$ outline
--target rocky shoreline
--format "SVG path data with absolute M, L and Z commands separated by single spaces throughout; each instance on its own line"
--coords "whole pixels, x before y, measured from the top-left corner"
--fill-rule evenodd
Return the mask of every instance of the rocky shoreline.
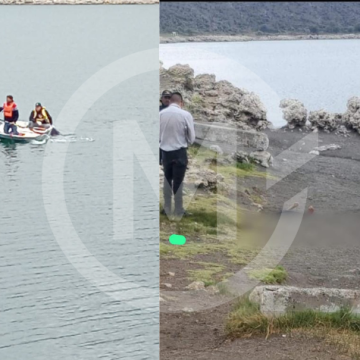
M 244 131 L 262 131 L 268 128 L 272 128 L 272 124 L 267 119 L 267 111 L 260 98 L 257 94 L 236 87 L 228 81 L 216 81 L 215 74 L 204 74 L 194 75 L 194 71 L 189 65 L 177 64 L 165 70 L 160 61 L 160 77 L 161 91 L 165 89 L 180 91 L 184 97 L 186 109 L 190 111 L 198 122 L 228 125 Z M 332 132 L 346 136 L 351 132 L 360 133 L 360 97 L 354 96 L 348 100 L 346 113 L 332 113 L 322 109 L 314 111 L 308 111 L 302 102 L 296 99 L 283 99 L 279 105 L 283 112 L 283 117 L 287 124 L 284 128 L 292 130 L 297 129 L 301 131 L 322 131 L 326 133 Z
M 184 96 L 185 106 L 193 115 L 198 127 L 197 142 L 208 147 L 215 152 L 227 154 L 229 161 L 246 164 L 251 163 L 266 168 L 276 177 L 282 178 L 282 172 L 288 168 L 294 168 L 279 186 L 274 186 L 269 195 L 272 199 L 269 211 L 279 211 L 285 201 L 293 195 L 297 189 L 302 189 L 310 186 L 315 194 L 308 205 L 314 205 L 321 211 L 356 211 L 359 206 L 355 196 L 358 185 L 360 142 L 360 97 L 351 97 L 347 103 L 347 110 L 343 113 L 332 113 L 322 109 L 309 112 L 298 99 L 283 99 L 278 106 L 283 110 L 283 116 L 288 125 L 275 130 L 267 119 L 267 111 L 257 95 L 244 89 L 239 89 L 227 81 L 216 81 L 215 75 L 209 74 L 194 75 L 194 70 L 188 65 L 177 64 L 166 70 L 160 62 L 160 83 L 161 91 L 165 89 L 180 91 Z M 310 157 L 308 162 L 299 168 L 294 165 L 301 156 Z M 317 133 L 317 144 L 312 144 L 307 135 L 313 132 Z M 300 144 L 300 150 L 292 149 L 293 144 Z M 258 188 L 266 188 L 266 181 Z
M 285 285 L 303 288 L 328 288 L 359 289 L 358 260 L 359 255 L 357 218 L 360 210 L 358 191 L 360 171 L 360 97 L 349 98 L 347 109 L 343 114 L 335 114 L 322 110 L 309 112 L 301 102 L 295 99 L 284 99 L 279 105 L 288 124 L 280 129 L 271 128 L 267 118 L 266 109 L 257 95 L 246 90 L 237 88 L 227 81 L 216 81 L 215 75 L 205 74 L 194 76 L 194 71 L 187 65 L 178 65 L 165 69 L 160 65 L 160 89 L 178 90 L 184 94 L 186 108 L 192 112 L 196 121 L 200 121 L 196 130 L 199 141 L 206 137 L 209 145 L 190 150 L 190 162 L 184 185 L 191 195 L 195 188 L 197 193 L 192 202 L 196 227 L 193 233 L 188 230 L 188 246 L 194 246 L 187 255 L 161 251 L 160 282 L 168 291 L 161 293 L 161 358 L 174 360 L 193 359 L 273 359 L 279 358 L 279 343 L 285 339 L 288 352 L 280 356 L 296 360 L 313 359 L 327 360 L 330 352 L 337 359 L 351 359 L 338 354 L 326 344 L 320 351 L 317 337 L 317 350 L 304 354 L 312 340 L 311 335 L 303 339 L 288 336 L 268 337 L 265 346 L 259 338 L 223 341 L 228 338 L 224 324 L 235 304 L 230 302 L 218 306 L 222 295 L 213 291 L 216 285 L 205 287 L 205 275 L 214 272 L 214 278 L 223 273 L 235 273 L 242 265 L 231 264 L 231 254 L 246 254 L 246 250 L 238 247 L 247 237 L 251 224 L 260 232 L 250 240 L 262 248 L 277 228 L 281 216 L 288 227 L 299 209 L 293 199 L 300 191 L 307 195 L 303 209 L 307 209 L 290 250 L 280 262 L 289 275 Z M 235 234 L 226 233 L 232 226 L 221 222 L 215 225 L 220 229 L 217 244 L 209 231 L 201 234 L 202 219 L 212 214 L 214 206 L 219 206 L 217 212 L 225 215 L 230 207 L 228 200 L 235 200 L 236 205 L 244 210 L 240 217 L 243 222 L 234 251 L 223 254 L 221 248 L 230 243 Z M 255 147 L 262 143 L 266 144 L 258 151 L 238 151 L 230 155 L 227 150 L 233 151 L 233 144 L 242 145 L 250 133 Z M 183 307 L 182 312 L 174 314 L 166 312 L 175 304 Z M 160 225 L 163 233 L 170 233 L 169 226 L 163 217 Z M 189 282 L 197 280 L 196 295 L 189 292 Z M 209 305 L 208 310 L 196 311 L 198 304 Z M 187 302 L 180 301 L 172 290 L 180 292 Z M 318 133 L 313 143 L 313 136 L 307 136 L 312 132 Z M 193 274 L 199 274 L 198 279 L 188 278 Z M 248 259 L 236 264 L 249 264 Z M 188 331 L 179 333 L 180 326 Z M 234 131 L 224 131 L 227 126 Z M 271 178 L 276 181 L 269 186 Z M 267 141 L 258 141 L 264 136 Z M 164 237 L 162 245 L 168 243 Z M 231 181 L 236 176 L 236 182 Z
M 283 117 L 288 123 L 287 127 L 291 130 L 298 128 L 299 130 L 314 131 L 322 130 L 326 133 L 334 132 L 336 134 L 340 134 L 346 136 L 352 131 L 356 132 L 360 135 L 360 98 L 355 96 L 348 100 L 347 105 L 347 110 L 343 113 L 330 113 L 323 109 L 308 112 L 303 103 L 295 99 L 285 99 L 281 101 L 280 106 L 283 111 Z
M 170 36 L 160 35 L 160 44 L 173 43 L 203 42 L 233 42 L 256 41 L 267 41 L 300 40 L 349 40 L 360 39 L 360 33 L 358 34 L 352 33 L 354 34 L 293 34 L 263 35 L 252 34 L 246 35 L 202 35 L 188 36 L 178 35 L 174 36 L 168 35 Z

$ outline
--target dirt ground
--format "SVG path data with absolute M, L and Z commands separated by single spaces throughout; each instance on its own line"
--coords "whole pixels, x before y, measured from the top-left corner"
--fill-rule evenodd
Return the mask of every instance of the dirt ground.
M 348 139 L 342 136 L 320 133 L 319 138 L 319 145 L 338 144 L 342 149 L 324 151 L 268 190 L 264 179 L 241 179 L 241 186 L 254 187 L 263 194 L 265 200 L 263 212 L 255 219 L 255 223 L 260 229 L 260 240 L 264 245 L 276 227 L 284 203 L 305 188 L 309 189 L 305 208 L 311 205 L 316 209 L 313 215 L 305 214 L 298 232 L 289 250 L 281 262 L 289 274 L 287 284 L 306 287 L 320 286 L 342 288 L 360 288 L 360 267 L 359 263 L 360 249 L 359 236 L 360 224 L 358 220 L 360 205 L 359 192 L 360 166 L 360 135 L 352 134 Z M 241 339 L 232 341 L 226 338 L 224 328 L 226 318 L 232 308 L 234 301 L 224 302 L 220 306 L 199 312 L 167 312 L 170 299 L 161 304 L 162 311 L 160 315 L 160 354 L 162 360 L 219 359 L 225 360 L 302 359 L 351 359 L 334 347 L 324 343 L 321 339 L 310 339 L 299 336 L 293 337 L 274 336 L 266 340 L 262 338 Z M 186 271 L 193 266 L 188 261 L 177 259 L 161 259 L 160 283 L 171 283 L 173 288 L 165 290 L 167 295 L 176 290 L 182 291 L 189 282 Z M 302 132 L 268 131 L 270 143 L 269 150 L 276 159 L 273 171 L 275 175 L 282 163 L 290 160 L 283 157 L 282 152 L 308 134 Z M 237 271 L 236 266 L 226 263 L 227 259 L 220 254 L 213 254 L 206 258 L 196 259 L 225 265 L 227 271 Z M 200 291 L 199 298 L 193 301 L 216 302 L 217 295 L 209 296 Z M 168 272 L 174 272 L 176 276 L 170 276 Z

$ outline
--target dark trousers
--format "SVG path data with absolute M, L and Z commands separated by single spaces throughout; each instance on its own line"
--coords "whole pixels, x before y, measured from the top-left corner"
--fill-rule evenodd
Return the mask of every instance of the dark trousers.
M 164 172 L 164 186 L 163 190 L 164 198 L 164 209 L 168 216 L 171 212 L 171 208 L 172 196 L 174 193 L 175 207 L 175 215 L 180 215 L 184 213 L 183 204 L 183 196 L 182 192 L 183 188 L 183 181 L 184 179 L 188 161 L 187 156 L 187 151 L 186 147 L 181 149 L 167 152 L 162 150 L 162 160 Z
M 17 130 L 17 126 L 13 123 L 12 123 L 5 121 L 4 128 L 4 133 L 7 134 L 19 135 L 19 134 Z
M 159 165 L 162 165 L 162 151 L 159 147 Z

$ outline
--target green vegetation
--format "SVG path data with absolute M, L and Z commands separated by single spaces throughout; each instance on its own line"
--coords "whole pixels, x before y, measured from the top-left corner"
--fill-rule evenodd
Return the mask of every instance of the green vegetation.
M 180 222 L 163 215 L 160 216 L 160 241 L 160 252 L 161 256 L 171 258 L 188 259 L 197 255 L 202 255 L 212 253 L 219 253 L 223 254 L 224 258 L 235 264 L 246 264 L 257 254 L 257 250 L 252 246 L 253 233 L 243 228 L 242 214 L 243 210 L 234 202 L 225 196 L 220 194 L 197 194 L 189 203 L 187 210 L 192 213 L 192 217 L 184 217 Z M 187 242 L 185 246 L 174 246 L 169 243 L 168 238 L 169 234 L 180 234 L 186 236 Z M 189 200 L 187 195 L 184 198 L 185 202 Z
M 223 175 L 226 181 L 231 184 L 235 179 L 245 177 L 258 177 L 271 179 L 273 177 L 265 171 L 254 170 L 256 169 L 254 164 L 234 162 L 233 164 L 225 165 L 218 164 L 217 161 L 221 156 L 215 152 L 205 147 L 201 147 L 198 145 L 194 145 L 189 148 L 189 155 L 196 159 L 197 163 L 203 163 L 208 162 L 207 166 L 213 171 L 217 171 Z M 213 159 L 212 160 L 209 165 L 209 159 Z
M 241 163 L 237 162 L 236 164 L 236 168 L 242 170 L 247 171 L 249 172 L 254 170 L 254 165 L 250 163 Z
M 218 284 L 225 280 L 242 267 L 247 264 L 258 254 L 260 247 L 255 245 L 259 232 L 244 224 L 244 209 L 239 206 L 236 196 L 230 198 L 227 192 L 219 190 L 213 192 L 198 190 L 195 195 L 185 189 L 184 204 L 188 212 L 193 214 L 189 217 L 183 217 L 180 222 L 174 218 L 169 218 L 165 215 L 160 215 L 160 256 L 164 259 L 176 259 L 187 263 L 191 262 L 193 266 L 188 271 L 189 280 L 196 281 L 203 281 L 206 286 Z M 213 161 L 224 160 L 224 155 L 220 155 L 210 149 L 192 145 L 189 149 L 189 156 L 196 160 L 196 164 L 217 171 L 224 176 L 224 183 L 230 186 L 241 177 L 265 177 L 267 172 L 259 172 L 254 165 L 233 163 L 225 165 L 209 163 L 209 160 Z M 186 235 L 186 246 L 174 246 L 169 243 L 170 234 Z M 262 201 L 261 197 L 248 191 L 253 200 Z M 226 294 L 226 285 L 219 290 Z M 278 277 L 278 274 L 272 276 Z
M 203 103 L 203 99 L 200 95 L 195 93 L 192 97 L 191 102 L 195 104 L 201 104 Z
M 260 269 L 252 270 L 248 272 L 248 275 L 251 279 L 258 280 L 264 283 L 269 285 L 272 284 L 281 284 L 286 280 L 288 275 L 285 269 L 281 266 L 276 266 L 276 268 L 274 269 Z
M 160 33 L 169 35 L 173 32 L 187 36 L 209 34 L 229 35 L 248 34 L 299 34 L 344 33 L 359 32 L 360 2 L 257 2 L 190 2 L 186 3 L 180 2 L 161 2 L 160 7 Z
M 267 316 L 261 313 L 258 305 L 251 302 L 246 298 L 241 298 L 227 319 L 226 328 L 228 336 L 234 338 L 254 336 L 265 336 L 266 338 L 272 335 L 288 333 L 294 334 L 299 334 L 323 338 L 330 343 L 339 346 L 354 358 L 360 359 L 360 316 L 351 313 L 350 309 L 343 309 L 334 313 L 324 313 L 310 310 L 293 312 L 277 317 Z
M 195 281 L 200 281 L 204 282 L 205 286 L 215 285 L 217 283 L 223 280 L 224 280 L 224 278 L 219 276 L 223 271 L 224 270 L 224 266 L 219 264 L 213 263 L 198 262 L 197 264 L 201 266 L 202 268 L 203 269 L 189 270 L 188 269 L 189 278 L 190 280 Z

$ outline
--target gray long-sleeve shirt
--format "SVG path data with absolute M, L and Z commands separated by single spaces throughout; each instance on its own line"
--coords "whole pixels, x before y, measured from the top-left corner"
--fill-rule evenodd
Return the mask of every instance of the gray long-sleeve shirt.
M 165 151 L 171 151 L 178 150 L 181 148 L 187 148 L 189 144 L 193 144 L 195 140 L 195 136 L 194 121 L 192 115 L 187 111 L 181 109 L 179 105 L 175 104 L 171 104 L 170 106 L 160 112 L 160 148 Z

